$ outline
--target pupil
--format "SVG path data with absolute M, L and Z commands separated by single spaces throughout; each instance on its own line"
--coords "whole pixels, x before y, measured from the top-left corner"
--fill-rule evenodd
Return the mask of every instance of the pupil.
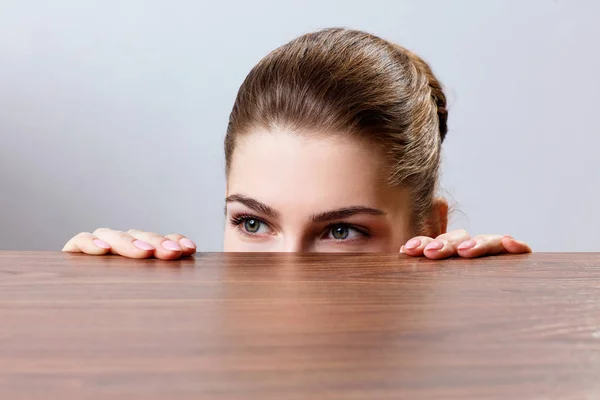
M 343 226 L 341 226 L 333 228 L 333 234 L 334 238 L 339 239 L 345 239 L 347 238 L 349 233 L 348 228 Z
M 257 220 L 251 219 L 245 221 L 245 229 L 249 232 L 253 233 L 257 232 L 259 228 L 259 224 Z

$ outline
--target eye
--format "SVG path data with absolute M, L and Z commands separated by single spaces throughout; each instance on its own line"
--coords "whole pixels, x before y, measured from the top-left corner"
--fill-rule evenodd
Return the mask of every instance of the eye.
M 339 240 L 339 241 L 355 239 L 364 236 L 369 236 L 359 230 L 348 225 L 342 224 L 337 224 L 329 227 L 327 239 Z
M 334 239 L 343 240 L 347 238 L 348 237 L 350 232 L 348 228 L 344 226 L 338 226 L 331 229 L 331 233 Z
M 247 232 L 252 233 L 258 233 L 261 227 L 261 222 L 255 219 L 247 219 L 242 223 L 244 224 L 244 228 Z
M 271 234 L 271 229 L 268 224 L 260 219 L 250 215 L 240 215 L 238 216 L 234 216 L 231 220 L 231 224 L 238 229 L 242 234 L 249 235 Z

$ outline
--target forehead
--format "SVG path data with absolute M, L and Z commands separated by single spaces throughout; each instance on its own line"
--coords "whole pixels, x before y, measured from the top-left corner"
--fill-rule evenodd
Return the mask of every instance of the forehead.
M 238 141 L 232 156 L 228 179 L 228 194 L 241 194 L 255 198 L 279 210 L 312 213 L 337 208 L 360 205 L 384 208 L 399 190 L 386 187 L 385 181 L 387 170 L 380 150 L 371 145 L 342 134 L 333 134 L 329 135 L 305 133 L 291 133 L 283 131 L 254 131 L 238 137 Z

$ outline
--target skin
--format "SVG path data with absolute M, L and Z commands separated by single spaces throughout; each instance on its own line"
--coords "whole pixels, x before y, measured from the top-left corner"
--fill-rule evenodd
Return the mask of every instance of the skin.
M 523 253 L 532 251 L 526 244 L 505 235 L 482 235 L 472 238 L 463 230 L 446 232 L 448 212 L 447 201 L 436 198 L 428 220 L 431 230 L 426 236 L 415 236 L 410 226 L 411 207 L 409 188 L 389 188 L 383 181 L 388 172 L 379 150 L 365 142 L 334 134 L 321 135 L 317 133 L 256 130 L 238 138 L 229 171 L 226 196 L 226 224 L 224 232 L 224 250 L 228 252 L 242 251 L 297 252 L 402 252 L 409 256 L 442 259 L 454 256 L 470 258 L 506 252 Z M 124 232 L 102 228 L 92 233 L 80 233 L 67 242 L 63 251 L 100 255 L 110 253 L 132 258 L 156 258 L 170 260 L 193 254 L 197 246 L 186 237 L 178 234 L 164 235 L 136 230 Z

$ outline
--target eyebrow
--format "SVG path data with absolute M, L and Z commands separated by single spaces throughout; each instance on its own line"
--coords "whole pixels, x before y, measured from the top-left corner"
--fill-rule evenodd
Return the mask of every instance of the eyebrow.
M 231 195 L 226 198 L 226 203 L 234 202 L 238 202 L 242 204 L 256 212 L 264 214 L 276 220 L 279 216 L 279 212 L 267 205 L 255 199 L 246 196 L 240 195 L 234 194 L 236 195 Z
M 331 211 L 329 211 L 313 215 L 310 217 L 313 222 L 325 222 L 333 220 L 337 220 L 360 214 L 365 214 L 374 215 L 378 216 L 387 214 L 384 211 L 374 208 L 359 206 L 354 206 Z
M 353 207 L 348 207 L 312 215 L 309 218 L 314 222 L 319 223 L 346 218 L 354 215 L 365 214 L 380 216 L 381 215 L 386 215 L 386 212 L 379 209 L 361 206 L 351 206 Z M 225 203 L 238 202 L 253 210 L 253 211 L 261 213 L 275 219 L 279 217 L 279 212 L 273 208 L 255 199 L 243 195 L 235 194 L 227 197 Z

